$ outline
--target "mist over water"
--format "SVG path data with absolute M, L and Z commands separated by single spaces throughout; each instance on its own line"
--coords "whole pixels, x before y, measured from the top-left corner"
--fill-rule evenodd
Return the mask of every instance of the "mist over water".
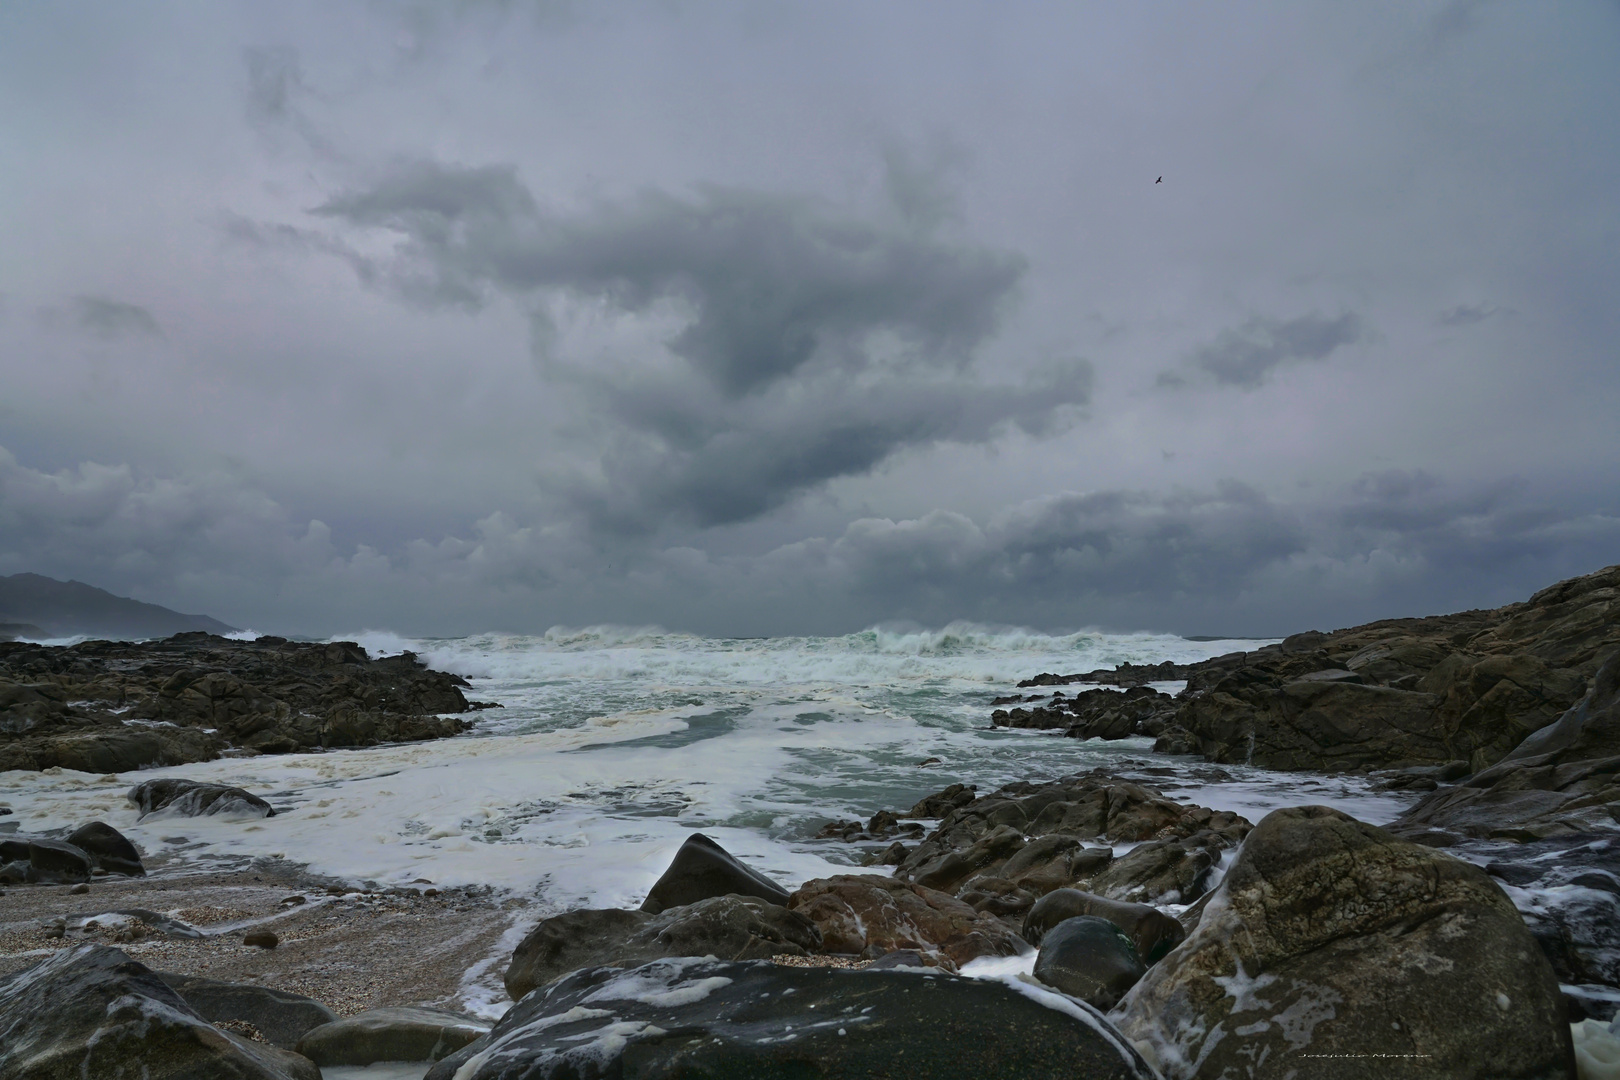
M 1100 766 L 1136 774 L 1175 797 L 1257 818 L 1274 806 L 1324 801 L 1377 824 L 1400 813 L 1405 797 L 1368 792 L 1362 780 L 1286 774 L 1152 755 L 1150 740 L 1086 741 L 989 727 L 990 701 L 1037 672 L 1080 672 L 1123 662 L 1191 661 L 1258 644 L 1244 641 L 1193 642 L 1169 635 L 1082 633 L 1055 635 L 954 624 L 938 631 L 869 630 L 840 637 L 714 639 L 647 628 L 594 627 L 528 636 L 494 634 L 417 641 L 378 631 L 355 636 L 374 656 L 412 650 L 431 666 L 469 678 L 469 698 L 503 706 L 472 714 L 474 729 L 459 738 L 359 750 L 238 758 L 106 778 L 66 772 L 4 774 L 0 791 L 23 831 L 69 828 L 98 817 L 129 835 L 170 869 L 271 856 L 308 864 L 313 871 L 357 882 L 484 885 L 534 899 L 545 909 L 637 905 L 687 834 L 700 829 L 785 885 L 856 868 L 860 850 L 813 836 L 830 819 L 866 818 L 880 809 L 901 809 L 953 782 L 976 784 L 983 793 L 1014 780 L 1043 780 Z M 123 796 L 132 783 L 161 775 L 236 784 L 271 799 L 279 814 L 263 820 L 137 817 Z

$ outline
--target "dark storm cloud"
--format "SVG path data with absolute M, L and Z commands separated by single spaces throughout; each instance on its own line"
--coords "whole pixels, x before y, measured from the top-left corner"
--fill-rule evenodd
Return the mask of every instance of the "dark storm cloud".
M 472 632 L 499 625 L 526 631 L 626 617 L 716 633 L 844 632 L 890 618 L 938 626 L 955 619 L 1043 627 L 1157 628 L 1186 633 L 1266 634 L 1509 602 L 1559 579 L 1613 563 L 1620 548 L 1620 513 L 1570 510 L 1510 484 L 1481 489 L 1411 472 L 1377 473 L 1306 501 L 1284 502 L 1238 482 L 1167 493 L 1127 490 L 1056 494 L 983 519 L 939 509 L 910 520 L 853 520 L 839 535 L 802 539 L 761 554 L 715 557 L 689 547 L 626 546 L 582 578 L 591 548 L 566 530 L 536 528 L 496 511 L 459 536 L 414 540 L 380 551 L 362 544 L 343 548 L 321 522 L 296 520 L 264 492 L 224 474 L 172 479 L 91 463 L 52 473 L 29 468 L 0 447 L 0 573 L 35 569 L 166 600 L 208 595 L 215 615 L 244 622 L 243 613 L 285 611 L 281 621 L 332 620 L 351 629 L 355 607 L 390 615 L 405 632 Z
M 159 338 L 163 336 L 161 328 L 155 317 L 144 307 L 99 296 L 83 295 L 71 299 L 65 313 L 68 322 L 78 328 L 107 339 L 130 337 Z M 47 315 L 50 322 L 59 322 L 59 314 L 52 312 Z
M 982 442 L 1008 427 L 1039 435 L 1059 421 L 1057 406 L 1085 401 L 1090 387 L 1090 369 L 1079 362 L 1016 387 L 987 385 L 961 377 L 919 377 L 858 380 L 825 375 L 770 389 L 733 403 L 716 396 L 682 398 L 651 385 L 634 391 L 614 388 L 606 406 L 621 422 L 620 435 L 605 461 L 607 479 L 573 483 L 574 497 L 598 523 L 623 531 L 641 531 L 670 516 L 702 527 L 746 521 L 831 478 L 864 474 L 899 450 L 942 442 Z
M 1364 333 L 1363 319 L 1352 311 L 1331 318 L 1314 312 L 1288 321 L 1256 317 L 1235 328 L 1222 331 L 1212 342 L 1196 351 L 1192 362 L 1221 384 L 1250 389 L 1258 388 L 1272 371 L 1284 364 L 1310 360 L 1323 360 L 1341 347 L 1359 341 Z
M 1387 473 L 1363 478 L 1344 490 L 1308 502 L 1282 503 L 1238 482 L 1166 495 L 1137 491 L 1067 494 L 1036 500 L 981 524 L 963 515 L 938 511 L 912 521 L 870 519 L 854 522 L 836 539 L 790 545 L 766 560 L 772 574 L 798 574 L 878 618 L 898 616 L 933 625 L 954 617 L 1036 626 L 1155 626 L 1181 632 L 1278 633 L 1389 616 L 1421 614 L 1520 598 L 1552 581 L 1612 563 L 1620 549 L 1620 515 L 1572 512 L 1536 502 L 1514 488 L 1458 488 L 1422 474 Z
M 1229 482 L 1212 491 L 1158 495 L 1133 490 L 1059 495 L 1022 505 L 980 527 L 961 515 L 937 512 L 915 522 L 866 521 L 853 523 L 829 554 L 859 588 L 889 595 L 900 606 L 910 606 L 919 594 L 957 595 L 966 587 L 978 604 L 992 603 L 985 615 L 1003 619 L 1014 616 L 1017 605 L 1049 606 L 1052 598 L 1100 594 L 1115 598 L 1164 598 L 1188 591 L 1205 592 L 1216 582 L 1235 589 L 1261 569 L 1308 550 L 1312 538 L 1294 510 L 1275 503 L 1247 485 Z
M 654 191 L 569 216 L 543 208 L 509 166 L 460 167 L 422 161 L 399 166 L 370 187 L 331 198 L 315 214 L 356 227 L 387 230 L 402 238 L 397 253 L 385 260 L 350 254 L 363 278 L 388 284 L 413 303 L 478 309 L 500 294 L 529 302 L 539 328 L 535 345 L 551 375 L 579 387 L 609 424 L 600 476 L 575 476 L 562 484 L 601 526 L 640 532 L 670 520 L 707 526 L 748 520 L 829 479 L 864 474 L 902 449 L 941 442 L 982 442 L 1008 427 L 1043 432 L 1089 396 L 1090 368 L 1074 360 L 1015 386 L 986 384 L 971 371 L 976 351 L 989 339 L 1026 266 L 1020 257 L 944 238 L 938 230 L 949 210 L 926 171 L 891 159 L 890 189 L 900 212 L 882 218 L 858 219 L 809 198 L 712 187 L 686 198 Z M 649 318 L 673 309 L 682 324 L 651 351 L 669 353 L 676 365 L 636 355 L 584 366 L 553 356 L 544 302 L 558 295 L 594 301 L 619 316 Z

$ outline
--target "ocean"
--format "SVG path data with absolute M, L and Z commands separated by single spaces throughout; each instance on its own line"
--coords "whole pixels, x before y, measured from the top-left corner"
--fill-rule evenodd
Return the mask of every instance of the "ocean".
M 453 739 L 355 750 L 247 757 L 106 777 L 60 771 L 0 773 L 0 799 L 15 811 L 6 821 L 26 832 L 68 828 L 99 818 L 135 839 L 170 872 L 270 857 L 306 864 L 312 871 L 356 883 L 482 887 L 527 900 L 537 915 L 581 906 L 636 907 L 686 836 L 700 830 L 789 889 L 810 878 L 859 869 L 860 850 L 814 836 L 825 823 L 900 809 L 951 783 L 976 784 L 982 794 L 1013 780 L 1043 780 L 1101 766 L 1140 774 L 1173 797 L 1258 818 L 1274 807 L 1310 802 L 1331 804 L 1373 824 L 1391 820 L 1411 801 L 1408 796 L 1371 791 L 1361 778 L 1288 774 L 1151 754 L 1151 740 L 1079 741 L 1054 734 L 990 728 L 991 700 L 1038 672 L 1076 672 L 1123 663 L 1187 662 L 1262 644 L 1254 641 L 1192 641 L 1164 634 L 1044 634 L 956 624 L 937 631 L 896 632 L 874 629 L 839 637 L 711 638 L 644 628 L 555 629 L 539 637 L 490 634 L 451 639 L 411 639 L 374 631 L 353 636 L 375 656 L 413 650 L 429 665 L 467 677 L 470 698 L 504 706 L 472 714 L 474 730 Z M 278 815 L 262 819 L 138 817 L 123 795 L 133 783 L 162 775 L 239 785 L 270 800 Z

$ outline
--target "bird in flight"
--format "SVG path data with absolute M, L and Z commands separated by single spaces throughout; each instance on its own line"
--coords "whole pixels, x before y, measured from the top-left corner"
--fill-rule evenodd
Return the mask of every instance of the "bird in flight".
M 1162 176 L 1161 176 L 1154 182 L 1157 184 L 1162 183 Z

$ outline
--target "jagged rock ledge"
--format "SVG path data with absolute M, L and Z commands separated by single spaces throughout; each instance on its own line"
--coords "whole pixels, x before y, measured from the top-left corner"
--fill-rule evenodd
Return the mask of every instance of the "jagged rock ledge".
M 1452 777 L 1478 772 L 1503 759 L 1529 735 L 1553 723 L 1584 696 L 1601 664 L 1620 649 L 1620 569 L 1618 565 L 1550 586 L 1525 601 L 1496 609 L 1418 618 L 1384 620 L 1330 633 L 1308 631 L 1253 651 L 1229 654 L 1191 665 L 1130 666 L 1073 676 L 1040 675 L 1020 687 L 1096 683 L 1137 686 L 1123 697 L 1116 691 L 1087 691 L 1068 698 L 1060 691 L 1037 708 L 998 712 L 992 720 L 999 725 L 1057 729 L 1081 738 L 1152 735 L 1163 752 L 1200 754 L 1210 761 L 1282 769 L 1338 772 L 1380 769 L 1448 770 Z M 1140 683 L 1185 678 L 1187 685 L 1174 699 Z
M 459 734 L 471 725 L 457 715 L 485 706 L 464 697 L 464 678 L 428 669 L 412 652 L 374 660 L 356 642 L 302 643 L 272 636 L 244 642 L 195 631 L 152 642 L 90 641 L 67 647 L 0 641 L 0 770 L 64 768 L 101 774 L 211 760 L 227 752 L 280 753 L 438 738 Z

